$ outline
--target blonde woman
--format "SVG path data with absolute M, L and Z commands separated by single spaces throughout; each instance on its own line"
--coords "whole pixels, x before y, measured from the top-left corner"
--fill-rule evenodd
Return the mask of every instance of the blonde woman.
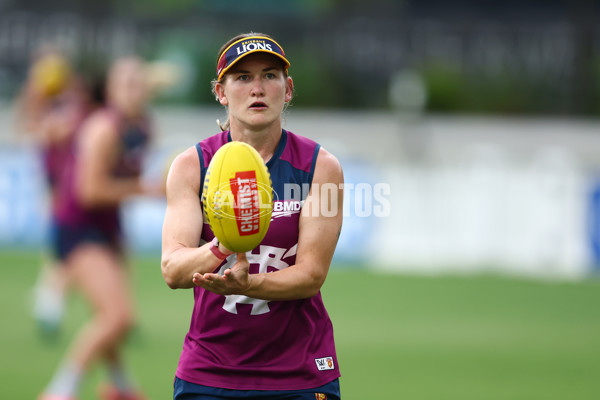
M 57 235 L 55 252 L 61 260 L 73 283 L 84 295 L 92 306 L 93 314 L 89 322 L 82 328 L 40 399 L 45 400 L 76 400 L 81 380 L 94 361 L 104 361 L 108 367 L 110 383 L 101 387 L 100 398 L 107 400 L 139 400 L 144 398 L 136 389 L 123 363 L 121 348 L 125 337 L 136 319 L 121 247 L 119 205 L 130 196 L 148 194 L 161 194 L 161 185 L 146 186 L 140 177 L 143 158 L 147 150 L 151 134 L 146 108 L 149 97 L 144 62 L 132 57 L 117 60 L 109 70 L 106 89 L 107 106 L 92 113 L 77 133 L 75 150 L 60 182 L 61 195 L 57 205 Z

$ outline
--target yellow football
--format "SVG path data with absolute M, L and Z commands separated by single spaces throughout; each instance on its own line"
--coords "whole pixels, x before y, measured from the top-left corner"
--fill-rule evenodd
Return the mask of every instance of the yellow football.
M 70 68 L 66 59 L 58 54 L 48 54 L 36 61 L 32 67 L 31 76 L 34 87 L 46 96 L 54 96 L 63 90 L 67 84 L 70 74 Z
M 215 153 L 207 169 L 204 182 L 202 197 L 204 215 L 217 239 L 227 248 L 236 252 L 246 252 L 258 246 L 266 234 L 270 223 L 273 206 L 273 190 L 269 172 L 262 158 L 254 148 L 246 143 L 234 141 L 224 145 Z

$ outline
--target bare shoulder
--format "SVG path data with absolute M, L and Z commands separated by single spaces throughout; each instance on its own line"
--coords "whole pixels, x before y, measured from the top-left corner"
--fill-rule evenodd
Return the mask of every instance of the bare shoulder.
M 171 168 L 171 172 L 179 174 L 185 174 L 185 172 L 193 170 L 197 171 L 199 176 L 200 168 L 200 164 L 197 151 L 195 145 L 187 149 L 178 155 L 173 161 Z
M 179 188 L 186 187 L 193 189 L 197 193 L 200 188 L 200 178 L 201 174 L 199 157 L 195 146 L 192 146 L 181 153 L 175 158 L 171 165 L 167 179 L 167 196 L 170 190 L 179 190 Z
M 327 150 L 321 147 L 318 154 L 314 174 L 314 180 L 321 183 L 330 182 L 337 183 L 343 181 L 343 172 L 342 167 L 338 159 L 331 153 Z
M 110 142 L 117 139 L 116 138 L 118 131 L 114 118 L 105 111 L 103 110 L 98 110 L 91 114 L 82 125 L 81 131 L 82 133 L 80 140 L 96 142 Z

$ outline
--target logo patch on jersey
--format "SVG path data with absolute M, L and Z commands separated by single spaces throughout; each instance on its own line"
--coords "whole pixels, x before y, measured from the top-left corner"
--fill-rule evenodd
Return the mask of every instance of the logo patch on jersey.
M 285 216 L 289 216 L 293 214 L 300 213 L 301 210 L 304 203 L 304 201 L 296 201 L 293 200 L 289 201 L 273 201 L 273 210 L 271 220 Z
M 316 364 L 319 371 L 328 370 L 332 370 L 334 369 L 334 365 L 333 358 L 331 357 L 327 357 L 323 358 L 315 359 Z
M 322 393 L 315 393 L 316 400 L 327 400 L 327 395 Z

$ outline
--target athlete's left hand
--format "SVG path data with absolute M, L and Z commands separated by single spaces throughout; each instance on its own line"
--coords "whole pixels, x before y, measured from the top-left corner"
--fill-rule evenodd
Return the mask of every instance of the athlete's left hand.
M 212 273 L 204 273 L 206 274 L 195 273 L 192 279 L 194 284 L 214 293 L 222 295 L 243 294 L 249 287 L 249 264 L 245 253 L 237 253 L 237 263 L 231 268 L 226 269 L 223 275 Z

